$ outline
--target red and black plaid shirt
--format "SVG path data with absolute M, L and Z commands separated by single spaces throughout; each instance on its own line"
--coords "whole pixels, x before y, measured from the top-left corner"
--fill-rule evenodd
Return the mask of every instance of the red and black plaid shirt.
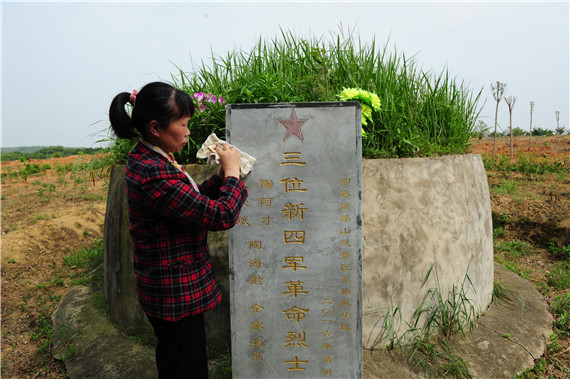
M 198 314 L 215 307 L 222 298 L 215 279 L 207 246 L 207 232 L 225 230 L 235 225 L 239 218 L 239 212 L 247 196 L 247 192 L 240 180 L 234 177 L 226 177 L 223 181 L 216 174 L 199 186 L 200 194 L 193 188 L 186 176 L 159 154 L 151 150 L 139 142 L 129 155 L 126 171 L 126 181 L 130 232 L 133 244 L 137 294 L 143 310 L 150 316 L 170 321 L 176 321 L 186 316 Z

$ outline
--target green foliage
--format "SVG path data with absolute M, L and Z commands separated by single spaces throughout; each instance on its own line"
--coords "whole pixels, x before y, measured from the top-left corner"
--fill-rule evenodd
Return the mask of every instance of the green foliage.
M 497 155 L 493 158 L 492 156 L 485 154 L 482 155 L 483 162 L 486 170 L 508 172 L 512 171 L 522 173 L 528 176 L 548 174 L 561 174 L 565 175 L 570 174 L 570 158 L 544 158 L 539 156 L 517 152 L 514 161 L 508 155 Z
M 107 148 L 81 148 L 57 146 L 51 146 L 47 147 L 32 147 L 28 148 L 24 147 L 14 148 L 3 148 L 2 150 L 1 161 L 6 161 L 40 159 L 59 157 L 64 157 L 83 154 L 92 155 L 99 153 L 105 153 L 110 150 Z
M 526 135 L 526 133 L 523 129 L 519 127 L 514 127 L 512 131 L 512 135 L 515 137 Z
M 570 288 L 570 262 L 566 261 L 559 261 L 547 275 L 547 284 L 557 290 L 562 290 Z
M 497 187 L 495 186 L 490 188 L 494 191 L 494 192 L 505 195 L 518 195 L 519 193 L 518 182 L 514 180 L 505 179 L 501 185 Z
M 537 128 L 533 128 L 532 132 L 532 136 L 553 136 L 554 134 L 555 133 L 551 130 L 545 129 L 538 127 Z
M 449 294 L 445 295 L 441 288 L 437 271 L 437 266 L 433 265 L 428 272 L 423 282 L 422 287 L 427 283 L 432 271 L 435 273 L 435 278 L 436 286 L 429 289 L 428 290 L 421 305 L 414 313 L 414 328 L 418 327 L 421 320 L 425 320 L 425 324 L 422 329 L 431 330 L 436 329 L 442 335 L 446 337 L 459 333 L 464 333 L 464 328 L 467 326 L 471 332 L 477 317 L 476 310 L 467 294 L 469 288 L 474 288 L 468 276 L 466 276 L 464 282 L 459 289 L 455 284 Z
M 554 255 L 557 259 L 566 260 L 570 260 L 570 245 L 560 246 L 555 242 L 551 241 L 548 245 L 548 251 Z
M 435 276 L 435 286 L 427 289 L 421 305 L 414 311 L 411 322 L 406 322 L 408 328 L 398 337 L 399 330 L 403 320 L 400 309 L 388 309 L 377 322 L 380 326 L 380 332 L 372 342 L 371 347 L 382 345 L 389 349 L 397 348 L 412 366 L 421 368 L 426 377 L 443 377 L 472 378 L 465 362 L 447 343 L 455 334 L 464 334 L 466 328 L 472 331 L 478 316 L 474 305 L 468 294 L 474 288 L 467 274 L 460 286 L 454 285 L 447 295 L 442 292 L 437 272 L 437 268 L 434 264 L 425 276 L 421 288 L 425 287 L 430 277 Z M 376 309 L 373 313 L 380 313 Z
M 413 343 L 409 349 L 409 353 L 408 361 L 415 367 L 420 367 L 427 378 L 472 378 L 465 361 L 450 347 L 446 339 L 437 339 L 420 337 Z
M 552 309 L 555 314 L 555 324 L 557 329 L 561 332 L 567 334 L 570 330 L 570 293 L 564 293 L 566 294 L 556 296 L 552 304 Z
M 519 258 L 528 254 L 532 252 L 533 248 L 529 243 L 522 241 L 501 241 L 503 242 L 498 242 L 494 244 L 495 251 L 499 252 L 503 252 L 507 253 L 510 257 L 515 258 Z
M 250 52 L 234 51 L 223 57 L 213 57 L 209 64 L 202 63 L 194 72 L 188 73 L 178 68 L 178 74 L 172 76 L 175 86 L 191 94 L 202 92 L 224 97 L 227 103 L 307 102 L 337 101 L 342 88 L 360 88 L 378 94 L 382 108 L 373 114 L 373 121 L 365 130 L 367 136 L 363 141 L 363 154 L 365 158 L 428 156 L 440 154 L 464 153 L 475 130 L 475 123 L 480 110 L 477 105 L 481 91 L 474 97 L 471 91 L 451 78 L 446 71 L 438 75 L 419 70 L 414 59 L 387 53 L 386 48 L 380 50 L 374 41 L 367 45 L 352 36 L 343 39 L 339 36 L 327 42 L 322 39 L 307 39 L 282 31 L 281 40 L 260 41 Z M 225 138 L 225 111 L 220 107 L 199 115 L 191 124 L 192 139 L 185 150 L 176 158 L 183 163 L 196 161 L 195 154 L 200 145 L 209 133 L 214 132 L 221 138 Z
M 95 239 L 93 245 L 90 247 L 83 247 L 76 252 L 67 256 L 63 258 L 64 264 L 69 267 L 72 267 L 84 269 L 93 269 L 98 266 L 102 264 L 103 260 L 103 241 L 99 239 Z
M 498 303 L 512 302 L 515 298 L 519 300 L 524 305 L 524 300 L 518 291 L 515 290 L 512 285 L 508 283 L 500 281 L 496 281 L 498 282 L 494 282 L 492 296 L 494 301 Z

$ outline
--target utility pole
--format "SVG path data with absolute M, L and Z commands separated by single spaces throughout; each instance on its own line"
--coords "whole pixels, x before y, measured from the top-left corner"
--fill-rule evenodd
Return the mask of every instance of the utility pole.
M 531 150 L 532 142 L 532 121 L 534 106 L 534 101 L 531 101 L 530 104 L 530 118 L 529 137 L 529 151 Z
M 494 133 L 493 138 L 493 158 L 495 157 L 496 145 L 497 126 L 498 114 L 498 110 L 499 104 L 503 96 L 506 86 L 506 84 L 498 81 L 495 82 L 497 83 L 491 83 L 491 87 L 493 95 L 494 98 L 496 102 L 495 125 Z
M 557 131 L 559 128 L 559 119 L 560 113 L 559 111 L 555 111 L 555 115 L 557 122 Z
M 513 142 L 512 121 L 512 110 L 514 107 L 516 101 L 516 97 L 510 96 L 509 97 L 505 97 L 505 100 L 507 104 L 509 109 L 510 119 L 510 141 L 511 159 L 514 158 Z

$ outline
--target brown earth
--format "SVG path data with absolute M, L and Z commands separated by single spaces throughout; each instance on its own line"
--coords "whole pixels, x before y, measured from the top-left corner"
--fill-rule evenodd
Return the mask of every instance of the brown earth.
M 2 376 L 7 378 L 66 377 L 63 363 L 52 358 L 49 349 L 51 330 L 51 314 L 78 275 L 78 269 L 64 264 L 64 258 L 86 246 L 91 246 L 96 239 L 102 239 L 108 181 L 106 176 L 92 175 L 83 167 L 87 156 L 31 161 L 41 165 L 49 164 L 52 168 L 24 179 L 13 174 L 25 168 L 23 162 L 2 162 L 1 203 L 1 305 L 2 327 L 1 343 Z M 563 246 L 570 245 L 570 177 L 567 172 L 570 161 L 570 136 L 533 137 L 530 152 L 528 136 L 516 138 L 513 145 L 515 152 L 566 162 L 566 175 L 554 174 L 531 176 L 509 172 L 488 171 L 493 219 L 501 219 L 504 232 L 496 241 L 525 241 L 534 247 L 533 252 L 520 258 L 513 266 L 542 292 L 548 301 L 569 289 L 555 290 L 547 285 L 547 276 L 557 262 L 547 248 L 551 241 Z M 548 365 L 543 373 L 547 376 L 565 378 L 563 367 L 570 367 L 570 338 L 561 335 L 558 348 L 547 350 Z M 473 140 L 472 153 L 492 155 L 493 139 Z M 514 194 L 501 194 L 494 190 L 502 186 L 505 180 L 517 181 L 519 190 Z M 510 143 L 506 137 L 497 140 L 497 154 L 510 155 Z M 495 252 L 496 260 L 509 260 L 502 252 Z M 74 167 L 67 172 L 63 167 L 71 163 Z
M 53 168 L 25 179 L 8 175 L 23 170 L 24 164 L 20 162 L 2 162 L 1 209 L 1 291 L 2 341 L 1 348 L 2 376 L 6 378 L 24 378 L 41 376 L 66 377 L 62 364 L 50 357 L 49 338 L 51 334 L 51 315 L 77 275 L 76 268 L 64 265 L 63 258 L 85 246 L 90 246 L 96 238 L 102 239 L 106 203 L 107 179 L 101 177 L 93 178 L 85 171 L 83 165 L 91 157 L 74 157 L 34 160 L 30 163 L 42 165 L 49 164 Z M 56 168 L 72 163 L 75 169 L 57 171 Z

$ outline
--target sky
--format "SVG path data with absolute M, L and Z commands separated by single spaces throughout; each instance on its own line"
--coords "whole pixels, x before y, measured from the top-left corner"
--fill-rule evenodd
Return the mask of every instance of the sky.
M 530 126 L 530 101 L 535 103 L 531 126 L 554 130 L 557 126 L 555 112 L 560 111 L 559 126 L 569 129 L 569 4 L 568 0 L 553 2 L 451 2 L 447 1 L 433 2 L 170 2 L 40 2 L 2 1 L 2 46 L 1 147 L 32 146 L 100 147 L 109 145 L 108 108 L 113 97 L 120 92 L 139 89 L 146 83 L 159 80 L 170 82 L 179 69 L 190 73 L 203 62 L 210 62 L 212 56 L 224 57 L 230 51 L 249 51 L 261 40 L 279 39 L 282 29 L 304 38 L 323 37 L 325 41 L 342 31 L 352 30 L 352 34 L 364 42 L 375 40 L 375 44 L 399 55 L 414 56 L 417 68 L 437 74 L 445 70 L 459 83 L 464 83 L 475 95 L 481 91 L 479 120 L 494 128 L 496 104 L 490 87 L 496 80 L 507 84 L 505 95 L 517 97 L 513 112 L 513 126 L 528 130 Z M 499 103 L 499 130 L 508 131 L 509 114 L 506 102 Z

